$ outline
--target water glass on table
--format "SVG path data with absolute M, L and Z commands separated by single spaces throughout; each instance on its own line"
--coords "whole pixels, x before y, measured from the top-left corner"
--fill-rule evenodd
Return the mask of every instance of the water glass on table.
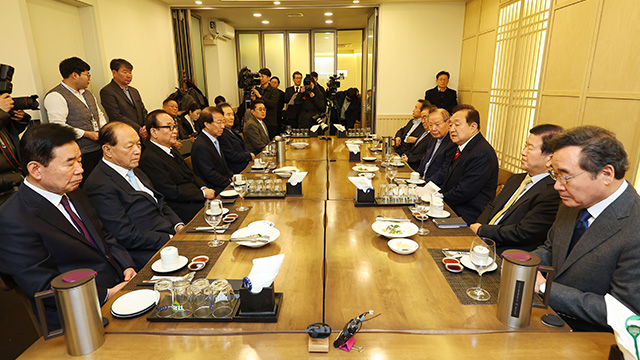
M 172 282 L 173 300 L 172 308 L 173 312 L 172 317 L 177 319 L 181 319 L 191 317 L 193 312 L 192 305 L 190 299 L 190 293 L 189 289 L 190 285 L 190 281 L 185 279 L 180 279 Z
M 209 225 L 215 229 L 216 226 L 218 226 L 222 219 L 223 215 L 223 208 L 221 200 L 215 199 L 205 202 L 204 215 L 204 219 Z M 217 231 L 213 231 L 214 239 L 208 242 L 207 245 L 210 247 L 218 247 L 223 245 L 224 243 L 217 238 Z
M 430 234 L 430 230 L 424 228 L 424 220 L 427 218 L 428 206 L 426 202 L 421 201 L 418 203 L 416 203 L 415 208 L 416 212 L 419 214 L 421 223 L 420 229 L 418 231 L 418 235 L 425 236 L 429 234 Z
M 209 280 L 201 278 L 196 280 L 191 284 L 190 289 L 190 300 L 192 304 L 194 310 L 193 315 L 198 318 L 207 318 L 211 316 L 212 312 L 213 305 L 212 296 L 212 291 L 210 285 Z
M 474 265 L 480 277 L 479 283 L 477 287 L 467 289 L 467 295 L 478 301 L 486 301 L 490 299 L 490 293 L 487 291 L 481 288 L 482 280 L 482 275 L 495 263 L 496 255 L 496 246 L 495 241 L 485 238 L 476 237 L 473 241 L 471 246 L 469 255 L 471 263 Z
M 247 192 L 247 181 L 245 177 L 241 174 L 234 175 L 233 188 L 238 194 L 241 199 L 241 206 L 236 208 L 236 211 L 244 212 L 250 209 L 244 205 L 244 197 Z

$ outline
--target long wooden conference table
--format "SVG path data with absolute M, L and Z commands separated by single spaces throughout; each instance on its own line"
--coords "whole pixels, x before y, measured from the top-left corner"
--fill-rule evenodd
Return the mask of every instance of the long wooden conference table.
M 286 163 L 309 173 L 302 183 L 303 196 L 280 199 L 246 199 L 245 204 L 252 207 L 241 226 L 260 220 L 273 221 L 282 234 L 275 242 L 260 248 L 248 248 L 232 243 L 228 244 L 208 273 L 195 276 L 211 279 L 240 279 L 249 273 L 253 259 L 285 253 L 285 259 L 273 286 L 284 295 L 278 319 L 276 323 L 225 322 L 148 322 L 145 315 L 130 319 L 115 319 L 110 312 L 112 302 L 127 291 L 122 291 L 103 306 L 102 313 L 110 322 L 106 329 L 106 344 L 84 358 L 93 359 L 167 358 L 190 359 L 199 356 L 224 356 L 235 359 L 344 358 L 351 356 L 373 359 L 422 358 L 440 358 L 473 354 L 489 359 L 527 359 L 544 356 L 560 359 L 605 359 L 615 339 L 611 333 L 572 333 L 568 327 L 552 328 L 541 324 L 540 317 L 554 310 L 533 308 L 530 326 L 522 329 L 509 328 L 496 318 L 496 305 L 461 305 L 428 250 L 432 248 L 467 248 L 474 237 L 472 231 L 440 232 L 433 236 L 411 236 L 421 247 L 412 255 L 398 255 L 388 248 L 386 239 L 376 234 L 371 228 L 376 216 L 406 217 L 402 207 L 355 207 L 353 199 L 357 190 L 346 178 L 355 175 L 344 140 L 332 137 L 328 140 L 303 139 L 311 145 L 299 151 L 288 146 Z M 347 352 L 330 347 L 329 353 L 308 353 L 307 348 L 308 335 L 304 331 L 310 323 L 327 322 L 334 331 L 331 342 L 348 320 L 370 309 L 382 315 L 364 324 L 355 343 L 364 350 Z M 48 340 L 38 339 L 20 358 L 67 358 L 64 337 Z M 211 239 L 212 234 L 187 232 L 183 230 L 168 243 L 174 245 L 188 241 L 201 242 Z M 386 182 L 383 172 L 378 172 L 373 180 L 375 186 Z M 364 156 L 370 155 L 366 144 L 361 147 Z M 228 232 L 217 236 L 222 240 L 231 237 Z M 246 176 L 260 176 L 249 172 Z M 231 209 L 240 204 L 238 199 Z

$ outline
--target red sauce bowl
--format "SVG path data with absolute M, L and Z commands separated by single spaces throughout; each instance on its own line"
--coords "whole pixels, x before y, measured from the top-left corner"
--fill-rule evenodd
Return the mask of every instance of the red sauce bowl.
M 462 272 L 463 268 L 464 267 L 460 264 L 456 264 L 450 263 L 448 264 L 446 264 L 445 267 L 448 271 L 455 273 L 457 273 Z

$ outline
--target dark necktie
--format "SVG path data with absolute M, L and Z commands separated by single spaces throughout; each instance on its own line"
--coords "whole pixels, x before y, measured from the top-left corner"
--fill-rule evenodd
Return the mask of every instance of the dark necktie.
M 71 208 L 68 200 L 66 195 L 63 195 L 61 199 L 61 203 L 66 212 L 68 213 L 72 221 L 76 227 L 79 231 L 81 235 L 95 247 L 97 247 L 95 243 L 90 234 L 86 228 L 83 222 L 75 213 Z
M 429 160 L 426 162 L 423 174 L 423 179 L 426 179 L 426 175 L 431 162 L 435 154 L 435 148 L 438 142 L 437 138 L 436 140 L 435 138 L 431 147 L 430 145 L 430 150 L 431 151 L 426 153 L 428 154 L 430 153 Z
M 460 153 L 459 147 L 456 151 L 456 153 L 452 161 L 452 163 L 459 157 Z
M 585 209 L 581 209 L 575 223 L 574 228 L 573 235 L 572 235 L 567 254 L 568 255 L 587 229 L 588 227 L 588 220 L 592 215 Z

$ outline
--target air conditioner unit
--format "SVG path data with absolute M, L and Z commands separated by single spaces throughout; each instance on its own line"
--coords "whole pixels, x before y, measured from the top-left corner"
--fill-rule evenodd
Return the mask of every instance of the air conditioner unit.
M 217 38 L 221 38 L 226 40 L 230 40 L 235 38 L 235 29 L 230 25 L 218 20 L 210 19 L 209 22 L 209 32 Z

